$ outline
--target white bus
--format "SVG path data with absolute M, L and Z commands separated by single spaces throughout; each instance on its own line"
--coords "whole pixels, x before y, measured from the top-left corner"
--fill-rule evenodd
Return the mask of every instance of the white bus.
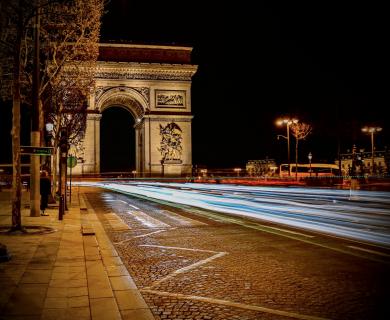
M 307 177 L 312 176 L 310 177 L 323 176 L 334 176 L 339 175 L 339 169 L 338 165 L 334 164 L 316 163 L 309 164 L 297 164 L 297 177 Z M 279 173 L 280 177 L 288 177 L 289 175 L 288 164 L 281 164 L 279 167 Z M 296 166 L 294 162 L 290 166 L 290 176 L 295 178 L 296 174 Z

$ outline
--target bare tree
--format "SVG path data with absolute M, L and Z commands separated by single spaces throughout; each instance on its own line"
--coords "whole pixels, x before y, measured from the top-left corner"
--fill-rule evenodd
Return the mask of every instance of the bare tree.
M 23 231 L 21 220 L 21 186 L 20 131 L 20 121 L 21 117 L 20 112 L 21 104 L 22 100 L 21 89 L 23 78 L 21 67 L 22 63 L 21 51 L 23 38 L 25 31 L 30 23 L 34 10 L 29 0 L 9 0 L 7 3 L 1 2 L 0 13 L 0 63 L 1 67 L 0 74 L 1 79 L 0 86 L 1 84 L 0 92 L 3 99 L 12 99 L 13 103 L 12 110 L 13 110 L 12 129 L 11 133 L 12 139 L 13 182 L 12 185 L 12 223 L 11 230 L 16 231 Z
M 56 184 L 57 150 L 61 130 L 65 128 L 67 133 L 68 144 L 78 145 L 85 134 L 87 99 L 94 84 L 94 76 L 99 47 L 100 21 L 103 10 L 103 0 L 72 0 L 73 6 L 67 6 L 65 12 L 63 6 L 53 5 L 47 7 L 44 11 L 41 32 L 45 48 L 44 52 L 45 58 L 43 68 L 41 84 L 41 96 L 48 99 L 42 99 L 43 112 L 46 116 L 41 118 L 41 125 L 43 129 L 43 118 L 54 124 L 54 151 L 52 168 L 53 182 L 54 189 Z
M 291 124 L 290 128 L 292 133 L 295 138 L 296 142 L 295 151 L 295 174 L 297 180 L 298 178 L 298 146 L 299 140 L 303 140 L 304 139 L 310 134 L 312 130 L 312 126 L 306 123 L 300 122 L 295 123 Z
M 78 79 L 72 86 L 82 83 L 89 88 L 93 71 L 92 64 L 96 62 L 100 29 L 100 21 L 103 8 L 103 0 L 43 0 L 39 1 L 23 0 L 10 0 L 6 2 L 0 1 L 0 91 L 2 98 L 13 99 L 13 121 L 12 134 L 13 168 L 12 223 L 12 230 L 22 230 L 20 209 L 21 199 L 20 144 L 20 106 L 22 101 L 27 102 L 31 101 L 33 46 L 31 27 L 34 16 L 38 11 L 42 22 L 40 37 L 42 44 L 40 70 L 42 74 L 39 89 L 40 102 L 39 107 L 40 131 L 43 132 L 44 114 L 49 112 L 45 106 L 49 106 L 52 92 L 59 96 L 58 92 L 65 88 L 63 79 L 71 73 L 73 79 Z M 83 86 L 79 91 L 86 91 Z M 39 2 L 39 11 L 36 7 Z M 59 117 L 63 116 L 60 110 Z M 65 66 L 69 66 L 67 71 Z

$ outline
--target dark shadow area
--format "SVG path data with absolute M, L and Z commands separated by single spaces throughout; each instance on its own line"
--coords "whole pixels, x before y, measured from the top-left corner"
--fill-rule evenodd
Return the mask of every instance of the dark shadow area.
M 12 101 L 4 101 L 0 100 L 0 164 L 12 164 L 12 138 L 11 134 L 12 126 Z M 30 107 L 25 105 L 21 105 L 21 120 L 20 131 L 21 139 L 20 144 L 23 146 L 30 146 L 31 122 L 31 112 Z M 23 155 L 21 159 L 22 163 L 29 163 L 30 161 L 28 156 Z
M 100 132 L 100 158 L 101 172 L 117 172 L 130 171 L 135 169 L 135 137 L 134 120 L 131 114 L 126 110 L 120 107 L 110 107 L 102 113 Z

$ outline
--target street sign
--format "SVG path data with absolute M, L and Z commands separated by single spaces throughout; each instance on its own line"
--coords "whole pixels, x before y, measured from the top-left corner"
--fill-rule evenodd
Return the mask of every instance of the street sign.
M 44 147 L 26 146 L 21 146 L 20 149 L 20 153 L 23 154 L 38 155 L 42 155 L 51 156 L 53 152 L 53 147 Z
M 67 167 L 72 168 L 76 166 L 77 164 L 77 158 L 74 156 L 68 156 L 67 161 Z

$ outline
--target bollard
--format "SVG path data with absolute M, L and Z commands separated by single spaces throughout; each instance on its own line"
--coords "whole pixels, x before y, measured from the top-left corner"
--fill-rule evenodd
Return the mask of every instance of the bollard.
M 59 220 L 63 220 L 63 215 L 65 210 L 65 206 L 64 197 L 63 195 L 60 196 L 59 211 Z

